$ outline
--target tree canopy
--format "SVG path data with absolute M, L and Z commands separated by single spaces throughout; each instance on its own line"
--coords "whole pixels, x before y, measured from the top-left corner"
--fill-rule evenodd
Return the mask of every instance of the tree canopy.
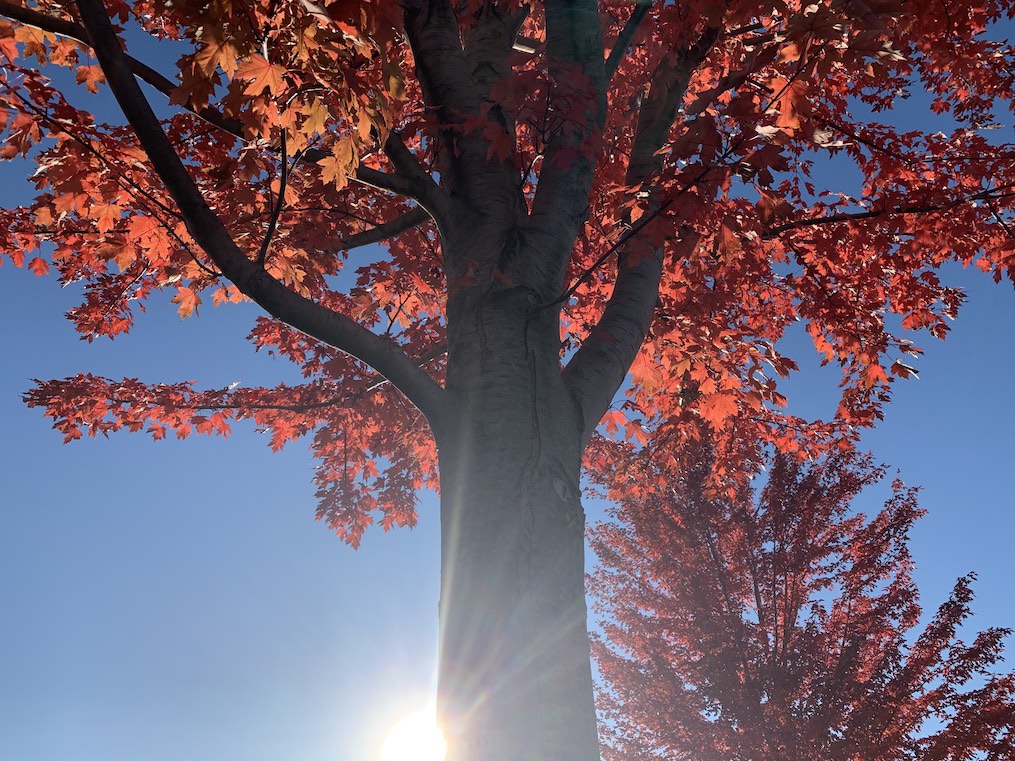
M 121 64 L 177 108 L 163 124 L 205 210 L 229 222 L 195 222 L 149 163 L 152 145 L 130 128 L 94 119 L 89 98 L 69 90 L 61 66 L 89 93 L 107 79 L 75 7 L 66 3 L 1 3 L 3 157 L 31 156 L 37 164 L 35 202 L 3 211 L 2 250 L 17 263 L 85 285 L 85 300 L 69 316 L 87 339 L 126 332 L 148 295 L 167 290 L 184 318 L 202 306 L 253 297 L 279 319 L 263 318 L 250 334 L 255 346 L 300 363 L 308 382 L 300 387 L 213 389 L 112 380 L 86 375 L 40 385 L 30 396 L 69 438 L 126 428 L 161 436 L 229 432 L 233 419 L 252 418 L 272 431 L 273 447 L 313 433 L 321 516 L 354 543 L 375 519 L 387 526 L 414 521 L 414 489 L 436 482 L 436 459 L 424 421 L 384 379 L 393 381 L 417 403 L 443 378 L 445 303 L 450 293 L 528 287 L 521 262 L 443 258 L 438 228 L 450 196 L 473 198 L 493 175 L 511 178 L 509 206 L 531 239 L 549 224 L 575 228 L 556 291 L 537 295 L 535 307 L 561 309 L 562 354 L 572 367 L 616 344 L 632 353 L 626 324 L 641 305 L 650 251 L 665 247 L 665 264 L 651 331 L 632 365 L 628 408 L 610 413 L 605 423 L 637 439 L 668 435 L 701 418 L 728 442 L 768 441 L 805 450 L 879 419 L 892 378 L 914 373 L 908 357 L 920 351 L 898 329 L 944 334 L 962 299 L 935 274 L 946 260 L 976 265 L 998 278 L 1011 275 L 1011 149 L 987 132 L 1012 91 L 1012 52 L 990 32 L 1011 10 L 997 2 L 774 4 L 603 4 L 591 21 L 563 18 L 555 39 L 542 4 L 311 2 L 135 2 L 105 4 L 132 47 L 151 49 L 150 37 L 181 52 L 175 72 L 160 73 L 128 54 Z M 777 342 L 799 319 L 824 358 L 843 367 L 843 401 L 836 420 L 813 424 L 783 414 L 776 380 L 795 368 Z M 893 109 L 901 103 L 945 115 L 946 133 L 893 125 Z M 569 37 L 598 20 L 604 44 L 591 53 Z M 594 168 L 589 197 L 568 198 L 563 186 Z M 413 29 L 440 14 L 453 14 L 451 22 Z M 355 250 L 383 240 L 384 255 Z M 300 322 L 321 317 L 327 330 Z
M 959 578 L 949 599 L 923 624 L 908 546 L 910 529 L 921 514 L 914 490 L 896 480 L 882 509 L 870 518 L 855 510 L 854 499 L 885 476 L 868 458 L 843 454 L 806 468 L 784 455 L 774 457 L 760 493 L 745 487 L 733 500 L 706 496 L 707 453 L 682 475 L 674 475 L 645 499 L 621 498 L 612 522 L 596 527 L 592 541 L 601 561 L 590 585 L 605 627 L 594 648 L 604 686 L 600 696 L 609 759 L 830 759 L 880 761 L 908 759 L 1010 759 L 1015 757 L 1015 674 L 999 671 L 1007 629 L 990 628 L 966 642 L 975 574 Z M 654 479 L 643 471 L 650 464 L 635 461 L 616 474 L 618 481 Z

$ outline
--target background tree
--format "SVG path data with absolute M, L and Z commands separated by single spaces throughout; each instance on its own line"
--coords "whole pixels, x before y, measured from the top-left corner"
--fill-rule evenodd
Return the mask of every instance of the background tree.
M 869 520 L 850 505 L 862 489 L 878 484 L 885 472 L 860 456 L 839 454 L 806 468 L 790 457 L 776 455 L 759 496 L 746 487 L 731 500 L 707 493 L 707 462 L 702 459 L 682 476 L 672 475 L 640 497 L 629 497 L 622 486 L 615 487 L 621 500 L 613 515 L 621 522 L 599 525 L 591 536 L 602 565 L 591 578 L 598 611 L 605 615 L 603 635 L 595 640 L 594 651 L 605 686 L 600 695 L 608 759 L 702 759 L 758 761 L 790 758 L 883 761 L 902 759 L 1015 759 L 1015 673 L 996 674 L 1008 629 L 988 628 L 967 645 L 959 635 L 971 611 L 973 573 L 958 580 L 950 597 L 923 627 L 907 544 L 909 530 L 920 515 L 915 490 L 895 481 L 885 506 Z M 656 481 L 660 472 L 642 461 L 615 474 L 619 480 Z
M 813 452 L 879 417 L 892 378 L 914 372 L 899 356 L 918 352 L 884 317 L 942 336 L 962 297 L 935 274 L 944 261 L 974 263 L 998 278 L 1011 274 L 1012 149 L 986 137 L 998 101 L 1012 95 L 1013 53 L 989 34 L 1011 4 L 980 2 L 778 4 L 523 2 L 139 2 L 0 2 L 4 158 L 30 157 L 39 194 L 31 204 L 3 211 L 0 246 L 15 262 L 84 286 L 84 302 L 69 315 L 86 338 L 129 330 L 135 308 L 156 291 L 169 291 L 183 317 L 202 304 L 252 299 L 267 312 L 251 332 L 254 344 L 298 362 L 308 380 L 299 387 L 212 389 L 82 376 L 39 384 L 29 395 L 70 439 L 127 428 L 152 434 L 227 433 L 234 420 L 249 418 L 270 431 L 276 447 L 312 432 L 322 518 L 353 544 L 375 520 L 385 527 L 415 522 L 415 489 L 442 481 L 441 711 L 457 758 L 594 758 L 598 755 L 585 631 L 580 458 L 630 369 L 629 402 L 606 417 L 606 429 L 648 442 L 665 461 L 668 442 L 709 423 L 729 489 L 757 463 L 760 441 Z M 802 318 L 820 353 L 842 366 L 844 393 L 836 420 L 812 423 L 781 414 L 775 379 L 795 366 L 775 348 L 788 325 Z M 925 93 L 946 132 L 897 129 L 877 117 L 910 93 Z M 90 92 L 108 86 L 126 120 L 102 121 L 109 102 L 70 95 L 75 82 Z M 155 70 L 159 62 L 182 51 L 175 82 Z M 817 174 L 814 162 L 835 156 L 837 175 Z M 159 92 L 158 119 L 138 81 Z M 352 249 L 377 241 L 384 251 L 351 256 Z

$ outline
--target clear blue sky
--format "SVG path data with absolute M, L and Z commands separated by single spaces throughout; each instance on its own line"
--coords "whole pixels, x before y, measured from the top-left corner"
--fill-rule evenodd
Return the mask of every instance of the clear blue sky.
M 310 456 L 299 444 L 276 456 L 250 427 L 227 439 L 152 442 L 143 436 L 126 434 L 64 446 L 38 411 L 25 408 L 18 399 L 32 378 L 62 377 L 80 371 L 167 381 L 194 379 L 211 385 L 273 383 L 292 374 L 290 366 L 252 353 L 243 339 L 254 311 L 247 308 L 203 309 L 198 319 L 180 321 L 172 307 L 153 308 L 127 337 L 90 345 L 79 340 L 61 314 L 74 303 L 74 293 L 6 266 L 0 273 L 0 317 L 6 334 L 0 386 L 0 601 L 0 758 L 22 761 L 278 761 L 371 759 L 385 727 L 424 700 L 431 685 L 436 636 L 438 545 L 434 500 L 426 497 L 418 529 L 369 534 L 362 550 L 352 552 L 313 520 Z M 919 581 L 927 606 L 942 600 L 958 574 L 979 571 L 976 626 L 1015 624 L 1011 443 L 1015 422 L 1012 400 L 1015 294 L 978 273 L 955 270 L 955 279 L 968 285 L 972 295 L 948 341 L 928 343 L 919 381 L 901 383 L 883 426 L 865 437 L 865 444 L 924 490 L 922 504 L 931 511 L 912 536 Z M 805 362 L 792 391 L 800 407 L 824 415 L 834 409 L 834 376 Z
M 5 342 L 0 372 L 0 758 L 21 761 L 330 761 L 373 759 L 386 726 L 425 702 L 432 685 L 438 589 L 437 527 L 434 500 L 426 496 L 418 529 L 368 534 L 363 549 L 354 553 L 314 520 L 310 454 L 298 444 L 275 456 L 251 427 L 240 427 L 232 438 L 160 442 L 129 434 L 63 446 L 39 411 L 25 409 L 19 398 L 33 377 L 45 379 L 84 372 L 157 381 L 195 380 L 208 385 L 275 383 L 293 377 L 293 367 L 252 352 L 244 339 L 254 316 L 253 307 L 203 308 L 199 318 L 180 322 L 172 306 L 156 303 L 125 338 L 88 344 L 80 341 L 61 314 L 76 303 L 72 290 L 7 266 L 0 270 L 0 310 Z M 914 531 L 912 546 L 924 603 L 930 609 L 944 599 L 958 575 L 978 571 L 975 627 L 1015 624 L 1012 463 L 1015 297 L 1009 284 L 995 286 L 985 275 L 954 269 L 948 275 L 972 294 L 947 342 L 918 339 L 928 353 L 919 363 L 921 380 L 900 383 L 884 424 L 863 442 L 911 483 L 924 486 L 922 505 L 931 512 Z M 818 415 L 833 413 L 836 379 L 809 354 L 797 354 L 803 371 L 790 387 L 795 410 Z M 0 165 L 0 203 L 12 204 L 24 190 L 19 166 Z

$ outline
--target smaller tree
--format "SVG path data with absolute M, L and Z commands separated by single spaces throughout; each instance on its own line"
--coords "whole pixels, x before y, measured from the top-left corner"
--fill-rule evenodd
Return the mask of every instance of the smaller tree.
M 591 591 L 605 623 L 593 646 L 604 685 L 599 694 L 605 757 L 610 761 L 665 758 L 715 761 L 810 759 L 853 761 L 1015 759 L 1015 674 L 996 674 L 1008 629 L 988 628 L 967 645 L 958 635 L 970 612 L 972 573 L 958 580 L 951 595 L 918 634 L 920 611 L 907 544 L 909 530 L 920 515 L 915 490 L 895 481 L 885 507 L 869 521 L 849 505 L 861 490 L 882 480 L 885 471 L 863 456 L 840 454 L 806 468 L 787 456 L 776 456 L 759 497 L 750 488 L 732 496 L 710 493 L 708 455 L 678 479 L 641 459 L 612 474 L 619 483 L 657 484 L 640 500 L 621 500 L 613 515 L 620 522 L 601 525 L 591 535 L 601 565 L 591 578 Z

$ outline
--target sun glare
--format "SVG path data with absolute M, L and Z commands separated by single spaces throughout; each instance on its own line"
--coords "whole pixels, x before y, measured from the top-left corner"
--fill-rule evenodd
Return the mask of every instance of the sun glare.
M 442 733 L 436 724 L 434 713 L 426 711 L 419 711 L 403 718 L 390 729 L 381 747 L 381 761 L 444 761 L 448 749 Z

